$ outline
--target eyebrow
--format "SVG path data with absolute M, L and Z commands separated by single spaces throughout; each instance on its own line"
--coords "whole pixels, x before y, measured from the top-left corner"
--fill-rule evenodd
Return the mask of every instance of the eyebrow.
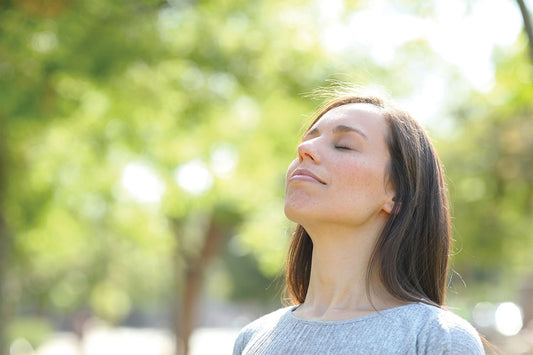
M 352 132 L 356 133 L 360 135 L 367 140 L 369 140 L 367 136 L 364 132 L 357 128 L 349 126 L 343 125 L 338 125 L 331 131 L 334 133 L 341 133 Z M 303 137 L 304 140 L 311 137 L 315 137 L 319 135 L 320 133 L 319 129 L 316 127 L 312 129 Z

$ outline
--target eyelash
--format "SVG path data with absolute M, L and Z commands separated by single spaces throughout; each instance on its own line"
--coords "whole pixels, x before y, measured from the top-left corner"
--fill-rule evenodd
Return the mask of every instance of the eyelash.
M 336 145 L 335 147 L 336 149 L 345 150 L 353 150 L 352 148 L 345 146 L 340 146 Z

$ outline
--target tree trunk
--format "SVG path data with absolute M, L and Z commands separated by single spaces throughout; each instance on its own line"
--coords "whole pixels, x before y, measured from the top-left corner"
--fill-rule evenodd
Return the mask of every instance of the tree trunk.
M 533 26 L 530 19 L 529 12 L 526 5 L 523 0 L 517 0 L 523 20 L 524 24 L 524 28 L 528 39 L 528 45 L 530 56 L 531 61 L 533 61 Z
M 8 354 L 8 346 L 6 336 L 6 330 L 8 322 L 7 301 L 6 284 L 7 264 L 6 260 L 7 254 L 7 249 L 9 246 L 9 238 L 8 231 L 3 214 L 3 210 L 0 209 L 0 300 L 2 300 L 0 303 L 0 354 Z
M 203 284 L 206 269 L 210 263 L 218 254 L 221 248 L 224 235 L 222 226 L 215 221 L 214 216 L 211 216 L 203 239 L 203 243 L 200 252 L 194 256 L 180 255 L 186 261 L 184 276 L 184 290 L 178 311 L 177 338 L 177 346 L 176 350 L 178 355 L 187 355 L 189 351 L 189 343 L 190 337 L 195 326 L 195 322 Z
M 8 249 L 10 246 L 10 238 L 8 228 L 5 220 L 4 207 L 4 198 L 6 170 L 5 168 L 6 164 L 5 149 L 3 137 L 0 135 L 0 301 L 0 354 L 8 354 L 8 346 L 6 336 L 6 330 L 8 322 L 8 297 L 6 289 L 7 273 L 7 265 Z

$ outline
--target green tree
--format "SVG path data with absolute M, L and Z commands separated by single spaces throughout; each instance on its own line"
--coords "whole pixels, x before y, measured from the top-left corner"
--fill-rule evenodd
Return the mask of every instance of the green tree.
M 497 53 L 498 72 L 494 89 L 488 94 L 470 96 L 468 102 L 456 108 L 456 117 L 461 120 L 450 139 L 446 141 L 447 148 L 443 148 L 447 169 L 451 180 L 450 191 L 454 204 L 455 226 L 458 242 L 455 266 L 468 281 L 477 281 L 480 286 L 481 298 L 506 299 L 513 297 L 512 291 L 517 289 L 517 285 L 529 272 L 527 265 L 533 247 L 532 221 L 533 205 L 533 191 L 530 183 L 533 177 L 533 162 L 530 154 L 533 140 L 532 105 L 533 92 L 531 82 L 533 74 L 521 39 L 512 52 Z M 494 283 L 507 283 L 507 287 L 499 288 L 499 292 L 494 292 Z
M 154 25 L 159 5 L 153 2 L 120 5 L 107 2 L 26 1 L 22 2 L 3 2 L 0 9 L 0 88 L 1 196 L 0 220 L 8 222 L 2 225 L 0 237 L 3 256 L 1 260 L 2 312 L 0 332 L 4 336 L 6 322 L 20 306 L 31 307 L 40 312 L 50 309 L 66 311 L 92 303 L 113 318 L 128 308 L 128 302 L 123 302 L 126 294 L 118 286 L 107 287 L 106 280 L 109 276 L 108 260 L 113 260 L 113 265 L 121 264 L 112 254 L 112 243 L 131 248 L 131 243 L 112 237 L 113 218 L 105 213 L 113 198 L 111 188 L 118 169 L 106 170 L 100 159 L 110 144 L 111 138 L 102 132 L 108 123 L 104 119 L 110 105 L 107 93 L 115 76 L 122 73 L 125 67 L 142 60 L 149 63 L 165 51 L 158 41 L 152 41 L 159 35 Z M 110 299 L 125 305 L 117 311 L 101 302 Z M 3 336 L 0 346 L 4 353 L 7 346 Z M 102 292 L 111 297 L 101 297 Z M 120 271 L 113 277 L 120 278 Z

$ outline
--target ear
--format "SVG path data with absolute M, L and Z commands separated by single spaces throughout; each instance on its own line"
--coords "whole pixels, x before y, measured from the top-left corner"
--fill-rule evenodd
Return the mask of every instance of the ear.
M 392 198 L 388 198 L 385 202 L 382 208 L 383 211 L 388 214 L 391 214 L 394 207 L 395 202 L 395 198 L 393 195 Z
M 395 204 L 396 191 L 395 190 L 389 183 L 386 189 L 386 198 L 382 207 L 382 209 L 385 213 L 390 215 L 391 214 Z

